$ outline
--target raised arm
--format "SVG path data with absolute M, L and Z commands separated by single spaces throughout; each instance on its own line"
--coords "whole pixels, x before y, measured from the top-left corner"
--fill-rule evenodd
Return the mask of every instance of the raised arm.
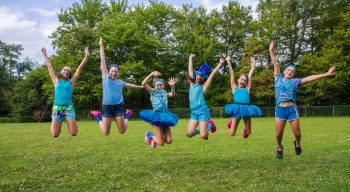
M 143 86 L 129 83 L 125 83 L 125 86 L 129 88 L 133 88 L 138 89 L 145 88 Z
M 274 66 L 274 77 L 276 78 L 280 73 L 280 69 L 279 64 L 277 60 L 277 57 L 275 51 L 275 42 L 273 41 L 271 41 L 269 48 L 269 50 L 271 58 L 271 62 Z
M 334 76 L 335 74 L 335 72 L 334 72 L 336 68 L 337 67 L 333 66 L 329 68 L 328 72 L 323 74 L 313 75 L 306 77 L 302 79 L 301 84 L 304 84 L 312 81 L 317 80 L 321 78 L 329 77 L 330 76 Z
M 148 82 L 148 80 L 154 76 L 157 77 L 161 76 L 161 73 L 157 71 L 155 71 L 151 72 L 142 82 L 142 85 L 149 93 L 152 92 L 153 88 L 150 87 L 147 82 Z
M 213 79 L 216 74 L 221 67 L 225 62 L 225 59 L 223 58 L 221 58 L 219 62 L 215 68 L 211 73 L 206 81 L 203 86 L 203 93 L 205 94 Z
M 230 81 L 232 92 L 234 92 L 236 88 L 234 73 L 234 71 L 232 65 L 230 56 L 228 56 L 226 57 L 226 61 L 228 64 L 229 71 L 230 73 Z
M 193 77 L 193 59 L 195 56 L 195 54 L 190 54 L 189 58 L 188 69 L 188 74 L 191 79 L 195 79 L 195 77 Z
M 71 80 L 72 85 L 74 86 L 76 82 L 79 77 L 81 72 L 87 61 L 90 54 L 89 55 L 89 51 L 88 48 L 85 48 L 84 50 L 85 56 L 84 58 L 78 67 L 74 75 Z
M 100 44 L 100 54 L 101 64 L 101 68 L 102 76 L 105 76 L 108 72 L 105 59 L 104 47 L 103 43 L 103 39 L 100 35 L 99 46 Z
M 48 58 L 46 51 L 46 50 L 43 46 L 41 50 L 41 51 L 44 57 L 45 61 L 46 64 L 48 68 L 49 74 L 54 85 L 56 85 L 57 81 L 57 78 L 54 71 L 51 63 Z
M 251 57 L 251 68 L 248 75 L 248 82 L 247 87 L 248 91 L 250 91 L 252 79 L 253 74 L 255 67 L 256 61 L 254 57 Z
M 168 93 L 166 94 L 170 97 L 176 96 L 175 95 L 175 85 L 177 81 L 177 78 L 171 77 L 173 78 L 169 78 L 168 83 L 170 85 L 171 89 L 172 90 Z

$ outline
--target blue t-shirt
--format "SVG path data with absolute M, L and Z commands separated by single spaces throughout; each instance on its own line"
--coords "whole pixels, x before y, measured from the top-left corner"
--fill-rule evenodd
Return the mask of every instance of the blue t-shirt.
M 203 111 L 207 109 L 207 107 L 206 103 L 204 99 L 203 86 L 202 84 L 191 84 L 190 88 L 189 95 L 190 108 L 192 112 L 199 112 Z
M 73 104 L 72 99 L 73 87 L 70 80 L 65 80 L 59 79 L 55 87 L 55 94 L 54 105 L 71 105 Z
M 234 92 L 233 94 L 234 102 L 236 103 L 249 104 L 250 102 L 248 89 L 246 87 L 242 88 L 237 87 Z
M 153 89 L 151 93 L 150 94 L 151 97 L 150 98 L 152 104 L 153 110 L 154 111 L 164 112 L 167 111 L 168 98 L 167 93 L 163 88 L 163 90 L 157 89 Z
M 114 80 L 109 77 L 109 74 L 107 74 L 102 78 L 103 82 L 103 100 L 102 104 L 105 105 L 115 105 L 119 104 L 124 103 L 123 96 L 123 92 L 122 94 L 123 89 L 125 86 L 125 82 L 119 79 Z
M 297 91 L 301 84 L 302 78 L 293 78 L 288 80 L 288 79 L 283 78 L 283 75 L 280 73 L 275 79 L 275 89 L 276 105 L 286 101 L 293 101 L 295 104 L 296 100 L 296 95 Z

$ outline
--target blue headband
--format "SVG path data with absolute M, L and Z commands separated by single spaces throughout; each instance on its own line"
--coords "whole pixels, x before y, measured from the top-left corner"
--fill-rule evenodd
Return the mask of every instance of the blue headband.
M 195 71 L 194 70 L 193 75 L 194 79 L 197 75 L 204 77 L 204 79 L 207 79 L 208 77 L 208 73 L 211 69 L 210 65 L 206 64 L 202 65 L 201 65 L 199 69 L 197 70 L 199 71 Z
M 289 68 L 291 68 L 295 70 L 296 72 L 296 66 L 293 64 L 289 64 L 284 68 L 283 72 L 284 72 Z
M 160 83 L 164 84 L 164 79 L 163 79 L 158 78 L 154 80 L 154 84 L 155 86 L 157 82 L 162 82 Z
M 119 66 L 117 64 L 113 64 L 109 66 L 109 70 L 113 67 L 117 68 L 119 72 Z

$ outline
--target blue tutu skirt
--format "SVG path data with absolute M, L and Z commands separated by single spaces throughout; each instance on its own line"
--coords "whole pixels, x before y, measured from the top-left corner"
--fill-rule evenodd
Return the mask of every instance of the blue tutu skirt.
M 168 111 L 164 112 L 159 112 L 151 110 L 145 110 L 140 112 L 140 118 L 145 121 L 151 124 L 152 125 L 168 127 L 177 125 L 178 121 L 178 116 L 173 113 Z
M 233 103 L 235 104 L 228 104 L 225 106 L 225 110 L 226 114 L 239 118 L 246 118 L 253 117 L 257 117 L 262 115 L 260 108 L 254 105 L 246 104 L 237 104 Z

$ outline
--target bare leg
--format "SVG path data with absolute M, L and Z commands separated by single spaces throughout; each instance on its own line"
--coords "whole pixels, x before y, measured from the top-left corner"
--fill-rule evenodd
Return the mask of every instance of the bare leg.
M 167 144 L 171 144 L 172 142 L 172 138 L 171 131 L 170 127 L 163 127 L 163 132 L 165 136 L 165 141 Z
M 200 131 L 200 135 L 204 140 L 208 140 L 208 121 L 202 121 L 200 122 L 199 123 Z
M 162 127 L 154 125 L 153 128 L 154 126 L 155 136 L 153 138 L 154 140 L 157 144 L 162 146 L 163 144 L 164 146 L 164 134 L 162 128 Z
M 299 118 L 295 119 L 297 120 L 291 121 L 290 120 L 290 124 L 292 128 L 296 141 L 296 146 L 299 147 L 300 147 L 301 143 L 300 145 L 301 138 L 300 123 Z
M 187 135 L 188 137 L 192 137 L 195 136 L 194 133 L 195 130 L 198 125 L 199 122 L 195 120 L 190 119 L 189 123 L 188 124 L 187 131 Z
M 244 119 L 244 122 L 246 130 L 246 134 L 249 136 L 251 133 L 251 119 L 250 118 L 248 119 Z
M 72 136 L 76 136 L 78 131 L 78 126 L 77 128 L 76 120 L 74 119 L 69 119 L 68 121 L 67 119 L 68 129 L 69 131 Z
M 232 123 L 230 129 L 230 135 L 233 136 L 236 134 L 237 128 L 239 124 L 240 120 L 238 120 L 234 118 L 231 119 Z
M 128 126 L 129 121 L 128 119 L 124 119 L 124 115 L 119 115 L 121 116 L 117 116 L 116 119 L 117 126 L 120 133 L 123 134 L 125 133 Z
M 283 150 L 282 147 L 282 142 L 281 144 L 282 140 L 285 126 L 286 125 L 286 121 L 284 120 L 280 120 L 282 119 L 275 118 L 276 135 L 276 139 L 278 150 L 278 151 L 282 151 Z
M 58 137 L 59 136 L 61 131 L 62 121 L 58 121 L 52 120 L 51 127 L 51 136 L 56 137 Z
M 105 136 L 109 135 L 110 131 L 111 124 L 112 118 L 113 117 L 102 117 L 102 121 L 99 122 L 99 126 L 101 131 Z

